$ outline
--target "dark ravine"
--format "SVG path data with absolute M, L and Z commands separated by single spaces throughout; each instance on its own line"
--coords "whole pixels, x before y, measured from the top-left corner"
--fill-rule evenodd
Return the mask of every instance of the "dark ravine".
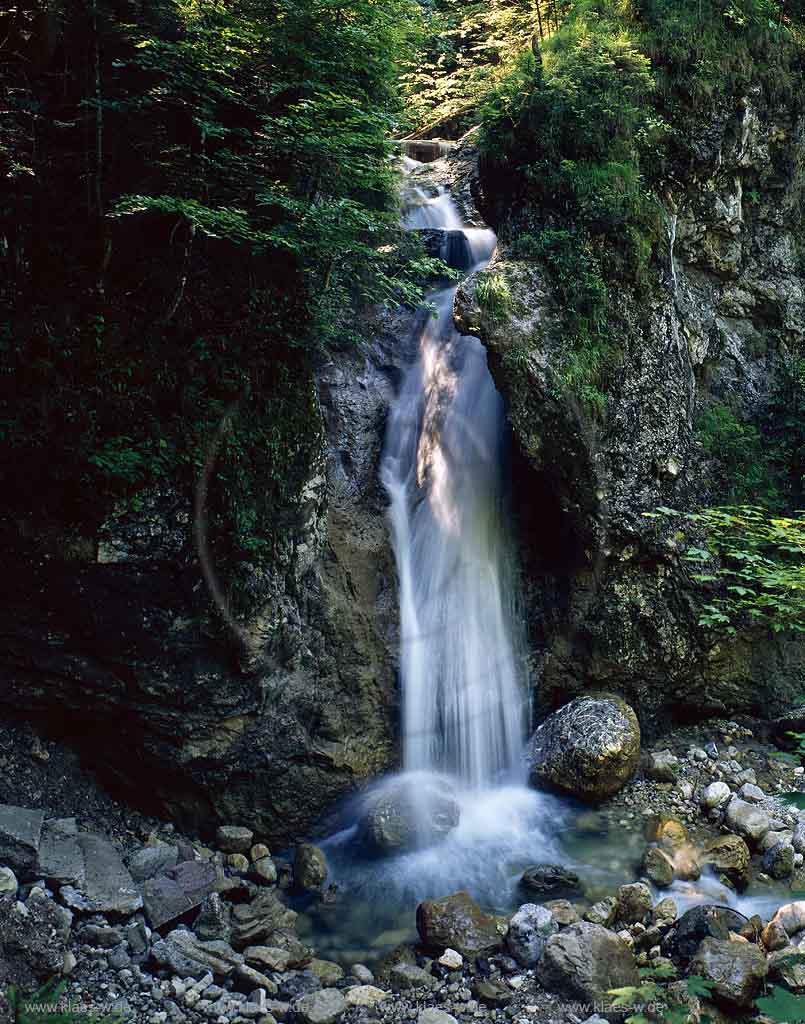
M 320 449 L 285 516 L 287 541 L 271 572 L 255 568 L 249 581 L 250 612 L 243 626 L 245 642 L 240 651 L 212 609 L 192 545 L 192 494 L 153 495 L 139 516 L 130 516 L 105 535 L 99 562 L 78 562 L 27 550 L 4 554 L 4 572 L 17 583 L 0 616 L 0 704 L 6 713 L 25 716 L 76 745 L 106 779 L 135 803 L 191 827 L 211 827 L 220 820 L 248 820 L 275 844 L 309 834 L 320 814 L 357 783 L 384 770 L 395 760 L 397 716 L 395 677 L 397 612 L 393 563 L 385 523 L 385 503 L 377 473 L 386 410 L 398 373 L 411 356 L 395 339 L 407 331 L 403 323 L 378 322 L 375 343 L 333 354 L 318 371 Z
M 101 563 L 7 552 L 5 572 L 16 586 L 0 617 L 0 706 L 57 728 L 132 799 L 193 828 L 246 819 L 276 844 L 302 838 L 343 794 L 395 763 L 398 719 L 396 582 L 378 473 L 386 410 L 411 353 L 399 340 L 410 334 L 403 316 L 378 322 L 375 342 L 335 353 L 317 371 L 320 443 L 285 517 L 287 539 L 271 572 L 255 569 L 250 579 L 245 651 L 238 653 L 218 624 L 210 629 L 210 607 L 192 547 L 192 495 L 154 495 L 143 514 L 104 538 Z M 489 272 L 506 277 L 518 304 L 506 321 L 493 321 L 478 308 L 472 279 L 458 291 L 456 315 L 463 332 L 481 334 L 499 388 L 508 400 L 515 437 L 513 488 L 524 572 L 535 706 L 542 713 L 591 688 L 620 692 L 633 705 L 649 738 L 691 707 L 714 714 L 753 711 L 769 718 L 786 712 L 805 669 L 805 647 L 793 641 L 743 638 L 728 645 L 710 641 L 698 627 L 694 593 L 674 547 L 642 513 L 662 504 L 686 508 L 708 499 L 707 466 L 691 425 L 704 394 L 731 395 L 749 411 L 763 408 L 774 376 L 776 354 L 752 355 L 751 338 L 771 318 L 793 337 L 804 330 L 803 283 L 782 211 L 799 186 L 802 122 L 779 125 L 758 113 L 748 97 L 701 144 L 701 159 L 689 186 L 667 199 L 677 218 L 673 275 L 648 309 L 623 296 L 625 314 L 634 327 L 625 363 L 604 424 L 592 424 L 576 403 L 558 398 L 549 381 L 556 305 L 540 268 L 516 263 L 501 248 Z M 477 173 L 474 133 L 425 171 L 426 179 L 449 185 L 465 222 L 480 225 L 492 184 Z M 750 173 L 764 179 L 767 189 L 751 214 L 742 215 L 741 180 Z M 770 149 L 779 152 L 773 173 L 763 162 Z

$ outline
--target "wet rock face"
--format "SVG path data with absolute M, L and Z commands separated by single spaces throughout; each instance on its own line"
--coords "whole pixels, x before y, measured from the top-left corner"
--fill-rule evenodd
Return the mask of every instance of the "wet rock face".
M 532 785 L 560 790 L 592 802 L 601 801 L 617 792 L 635 771 L 640 757 L 640 727 L 634 712 L 624 701 L 614 695 L 600 694 L 576 699 L 553 714 L 536 730 L 530 745 L 530 780 Z
M 283 537 L 268 568 L 245 560 L 240 569 L 243 632 L 238 641 L 212 606 L 194 551 L 192 492 L 149 497 L 140 522 L 121 521 L 117 536 L 105 539 L 95 563 L 35 558 L 19 572 L 13 607 L 0 608 L 0 622 L 9 642 L 0 655 L 0 706 L 53 725 L 135 803 L 193 830 L 236 821 L 256 829 L 278 848 L 305 838 L 312 824 L 349 789 L 393 764 L 396 746 L 396 582 L 385 517 L 386 498 L 377 477 L 387 409 L 399 371 L 411 355 L 406 346 L 410 322 L 379 323 L 374 343 L 337 352 L 317 373 L 318 411 L 310 422 L 315 454 L 288 479 L 289 505 L 276 512 Z
M 724 104 L 716 118 L 684 126 L 697 155 L 663 200 L 668 222 L 667 249 L 658 253 L 657 272 L 663 287 L 649 303 L 622 286 L 616 296 L 623 360 L 607 386 L 607 412 L 598 420 L 557 380 L 567 353 L 567 338 L 550 272 L 536 261 L 516 259 L 503 241 L 491 265 L 460 286 L 455 311 L 462 328 L 484 340 L 495 382 L 507 400 L 515 439 L 514 502 L 525 566 L 532 651 L 540 667 L 538 706 L 550 708 L 579 693 L 595 689 L 617 689 L 636 709 L 649 734 L 659 734 L 670 715 L 756 711 L 765 717 L 783 713 L 791 704 L 805 664 L 805 644 L 748 633 L 730 644 L 712 644 L 698 627 L 697 598 L 673 535 L 642 515 L 662 505 L 684 510 L 725 502 L 725 496 L 716 492 L 696 428 L 698 415 L 716 400 L 735 408 L 739 416 L 762 423 L 788 352 L 797 350 L 805 331 L 805 281 L 792 217 L 785 212 L 797 204 L 805 142 L 801 99 L 786 109 L 758 93 Z M 485 274 L 502 277 L 513 299 L 507 314 L 492 316 L 478 300 L 477 285 Z M 496 183 L 482 176 L 481 186 L 493 196 Z

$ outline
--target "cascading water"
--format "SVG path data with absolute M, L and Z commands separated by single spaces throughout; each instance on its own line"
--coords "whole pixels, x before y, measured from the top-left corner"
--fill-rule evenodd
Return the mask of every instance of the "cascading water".
M 403 698 L 403 763 L 406 770 L 443 772 L 476 787 L 519 775 L 524 734 L 524 684 L 520 646 L 516 640 L 513 557 L 504 505 L 503 469 L 506 459 L 506 420 L 503 404 L 487 368 L 485 352 L 478 339 L 460 336 L 454 327 L 452 310 L 456 287 L 447 287 L 430 296 L 436 313 L 422 324 L 418 362 L 412 367 L 390 413 L 381 476 L 390 498 L 390 515 L 400 583 L 401 679 Z M 474 270 L 489 260 L 497 240 L 490 230 L 463 228 L 455 203 L 445 191 L 431 198 L 419 191 L 405 221 L 408 227 L 448 231 L 445 248 L 458 269 Z
M 527 788 L 522 777 L 522 745 L 527 724 L 524 671 L 517 625 L 516 576 L 504 485 L 507 446 L 506 413 L 488 370 L 484 348 L 476 338 L 459 336 L 451 316 L 456 287 L 444 287 L 429 297 L 436 315 L 422 315 L 417 332 L 418 354 L 389 413 L 381 477 L 390 498 L 389 515 L 399 578 L 403 712 L 403 772 L 376 782 L 342 809 L 342 829 L 322 842 L 339 895 L 336 903 L 308 901 L 298 923 L 323 955 L 348 963 L 374 961 L 402 942 L 415 941 L 413 910 L 420 900 L 465 890 L 487 908 L 505 912 L 529 898 L 518 886 L 526 866 L 545 862 L 572 866 L 589 884 L 588 895 L 605 895 L 633 876 L 646 842 L 639 825 L 608 835 L 605 828 L 563 828 L 571 813 L 565 801 Z M 443 232 L 442 252 L 451 265 L 470 272 L 490 259 L 496 242 L 492 231 L 464 227 L 454 202 L 445 189 L 411 188 L 405 222 L 408 228 Z M 711 890 L 709 882 L 691 890 L 689 883 L 676 883 L 673 892 L 681 907 L 706 900 L 733 901 L 724 889 Z M 391 841 L 379 854 L 366 821 L 374 821 Z M 404 167 L 418 177 L 419 164 L 409 160 Z

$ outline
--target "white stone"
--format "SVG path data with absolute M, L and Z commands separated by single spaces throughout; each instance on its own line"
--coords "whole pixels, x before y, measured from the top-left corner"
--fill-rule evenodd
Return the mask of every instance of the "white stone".
M 439 964 L 451 970 L 457 970 L 463 967 L 463 958 L 461 954 L 451 948 L 447 948 L 438 960 Z
M 362 985 L 353 987 L 346 991 L 345 995 L 345 999 L 348 1006 L 372 1008 L 381 1002 L 389 998 L 390 993 L 372 985 Z
M 710 810 L 722 805 L 731 797 L 731 791 L 729 786 L 725 783 L 721 781 L 716 781 L 708 785 L 701 794 L 701 803 L 704 808 Z

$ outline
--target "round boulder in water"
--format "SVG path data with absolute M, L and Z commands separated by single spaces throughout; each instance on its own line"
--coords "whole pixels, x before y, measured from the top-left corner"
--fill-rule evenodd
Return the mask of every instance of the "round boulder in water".
M 530 744 L 530 780 L 533 787 L 557 789 L 590 802 L 602 801 L 618 792 L 633 774 L 639 762 L 641 736 L 639 723 L 633 709 L 616 695 L 599 693 L 575 699 L 547 718 L 535 732 Z
M 442 839 L 459 824 L 460 808 L 453 787 L 443 778 L 424 774 L 407 776 L 393 780 L 385 785 L 370 798 L 359 825 L 359 835 L 367 849 L 376 854 L 396 853 L 429 845 Z

